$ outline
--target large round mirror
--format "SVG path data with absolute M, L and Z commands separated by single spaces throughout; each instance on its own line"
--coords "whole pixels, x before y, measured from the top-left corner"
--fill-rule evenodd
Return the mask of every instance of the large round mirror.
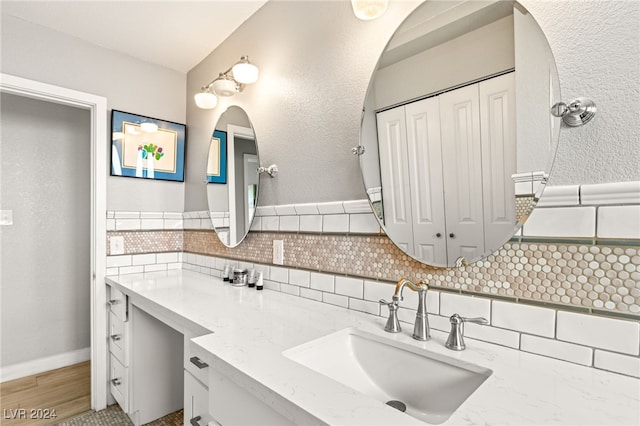
M 259 181 L 258 168 L 258 152 L 255 135 L 250 121 L 245 111 L 237 106 L 230 106 L 220 117 L 211 138 L 207 164 L 207 196 L 210 215 L 215 230 L 222 243 L 228 247 L 234 247 L 241 243 L 248 233 L 253 220 L 257 203 Z
M 426 264 L 442 267 L 457 266 L 464 260 L 472 262 L 488 256 L 509 240 L 528 217 L 546 182 L 552 163 L 559 133 L 559 121 L 550 115 L 550 106 L 560 99 L 557 71 L 550 47 L 541 29 L 524 7 L 513 1 L 473 1 L 427 1 L 413 11 L 394 34 L 380 58 L 365 100 L 360 144 L 364 149 L 360 162 L 365 187 L 373 209 L 389 238 L 408 255 Z

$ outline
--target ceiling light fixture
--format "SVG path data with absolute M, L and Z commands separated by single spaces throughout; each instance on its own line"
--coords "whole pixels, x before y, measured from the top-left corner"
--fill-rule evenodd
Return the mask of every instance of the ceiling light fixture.
M 258 67 L 249 62 L 249 57 L 245 55 L 235 64 L 232 67 L 221 73 L 212 81 L 207 85 L 202 87 L 200 92 L 194 96 L 196 104 L 199 108 L 206 109 L 213 109 L 217 104 L 217 96 L 230 96 L 243 91 L 246 84 L 250 84 L 257 81 L 259 72 Z
M 377 18 L 381 16 L 386 12 L 389 3 L 388 0 L 352 0 L 351 2 L 354 14 L 358 18 L 362 20 L 372 20 Z

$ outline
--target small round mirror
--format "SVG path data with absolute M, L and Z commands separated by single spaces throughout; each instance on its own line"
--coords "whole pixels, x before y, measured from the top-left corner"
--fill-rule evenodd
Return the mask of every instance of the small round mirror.
M 255 213 L 259 189 L 258 160 L 258 151 L 254 131 L 248 116 L 244 110 L 237 106 L 230 106 L 220 117 L 213 132 L 210 143 L 207 165 L 207 196 L 210 216 L 215 230 L 221 242 L 228 247 L 235 247 L 240 244 L 249 232 Z
M 383 52 L 371 81 L 365 101 L 360 142 L 364 152 L 360 157 L 363 179 L 372 207 L 387 235 L 401 250 L 422 263 L 440 267 L 452 267 L 482 259 L 495 251 L 511 238 L 528 217 L 547 181 L 559 136 L 559 122 L 548 113 L 552 104 L 560 98 L 556 64 L 544 34 L 533 18 L 519 3 L 511 1 L 428 1 L 420 5 L 396 31 Z

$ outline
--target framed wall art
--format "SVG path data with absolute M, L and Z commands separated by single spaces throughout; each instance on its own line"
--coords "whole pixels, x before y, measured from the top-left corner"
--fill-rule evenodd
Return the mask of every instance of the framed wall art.
M 223 131 L 215 130 L 211 139 L 207 165 L 207 183 L 215 183 L 226 184 L 227 180 L 227 175 L 226 171 L 227 167 L 227 132 Z
M 112 138 L 111 161 L 111 175 L 160 180 L 184 182 L 184 172 L 186 125 L 134 114 L 116 110 L 112 110 L 111 121 Z

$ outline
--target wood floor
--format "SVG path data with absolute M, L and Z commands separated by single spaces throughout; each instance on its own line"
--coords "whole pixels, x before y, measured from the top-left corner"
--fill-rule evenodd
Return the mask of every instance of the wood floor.
M 5 426 L 42 425 L 52 425 L 65 419 L 87 411 L 91 409 L 90 388 L 90 360 L 82 363 L 11 381 L 0 383 L 0 425 Z

